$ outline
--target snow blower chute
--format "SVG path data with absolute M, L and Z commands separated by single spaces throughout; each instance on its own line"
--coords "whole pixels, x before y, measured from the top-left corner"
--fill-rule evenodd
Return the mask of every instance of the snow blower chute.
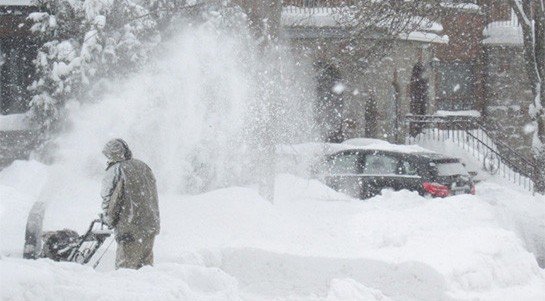
M 85 234 L 80 236 L 77 232 L 69 229 L 42 232 L 43 222 L 46 205 L 42 202 L 36 202 L 31 209 L 26 225 L 25 242 L 23 257 L 27 259 L 48 258 L 56 261 L 73 262 L 81 264 L 88 264 L 98 250 L 112 233 L 100 219 L 93 220 Z

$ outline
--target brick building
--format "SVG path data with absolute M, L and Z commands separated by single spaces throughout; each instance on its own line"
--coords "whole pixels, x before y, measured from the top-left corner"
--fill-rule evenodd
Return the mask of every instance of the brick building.
M 481 42 L 484 25 L 484 16 L 479 6 L 470 3 L 466 4 L 460 3 L 458 4 L 444 4 L 444 11 L 440 20 L 443 27 L 443 33 L 449 37 L 449 44 L 437 45 L 437 74 L 436 101 L 438 110 L 455 111 L 461 111 L 474 110 L 482 113 L 485 101 L 483 75 L 482 46 Z
M 495 134 L 496 138 L 506 142 L 521 153 L 530 156 L 532 136 L 524 130 L 531 121 L 528 113 L 528 109 L 533 100 L 530 82 L 526 73 L 524 62 L 522 30 L 514 13 L 511 9 L 507 0 L 488 1 L 482 5 L 487 18 L 483 33 L 483 60 L 485 64 L 485 86 L 486 104 L 483 114 L 487 126 L 491 128 Z

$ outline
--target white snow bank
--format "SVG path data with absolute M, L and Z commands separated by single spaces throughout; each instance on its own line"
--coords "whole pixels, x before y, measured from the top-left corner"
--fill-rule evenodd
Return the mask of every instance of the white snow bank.
M 510 189 L 504 189 L 505 183 L 498 181 L 500 183 L 486 182 L 479 185 L 479 189 L 482 190 L 481 198 L 488 203 L 494 206 L 496 216 L 504 228 L 512 230 L 522 239 L 526 248 L 531 251 L 540 263 L 541 267 L 545 268 L 545 197 L 541 196 L 535 197 Z
M 413 262 L 406 262 L 399 264 L 390 264 L 383 261 L 360 258 L 342 258 L 294 255 L 283 253 L 276 253 L 254 249 L 239 249 L 222 252 L 219 268 L 236 278 L 246 293 L 256 296 L 264 296 L 270 298 L 287 298 L 295 296 L 320 296 L 319 300 L 401 300 L 405 299 L 414 300 L 446 300 L 446 283 L 438 273 L 424 264 Z
M 448 35 L 442 35 L 431 32 L 415 31 L 414 31 L 407 34 L 400 34 L 400 38 L 405 40 L 422 42 L 429 43 L 447 44 L 449 43 L 449 39 Z
M 365 286 L 353 280 L 354 279 L 333 279 L 330 283 L 330 289 L 328 293 L 328 300 L 349 300 L 390 301 L 391 299 L 387 297 L 379 291 Z
M 479 5 L 472 3 L 452 3 L 444 2 L 440 4 L 444 7 L 462 10 L 465 10 L 478 12 L 482 9 L 481 8 Z
M 0 5 L 11 6 L 27 6 L 36 5 L 36 0 L 0 0 Z
M 71 264 L 52 263 L 46 260 L 31 262 L 12 259 L 20 255 L 23 242 L 23 225 L 32 196 L 26 195 L 24 186 L 20 182 L 17 191 L 6 184 L 7 178 L 0 172 L 2 237 L 17 242 L 1 245 L 3 280 L 9 274 L 10 278 L 1 291 L 0 299 L 36 293 L 59 301 L 80 296 L 82 300 L 96 298 L 95 289 L 102 288 L 109 300 L 131 299 L 136 293 L 148 290 L 146 297 L 161 296 L 166 300 L 173 299 L 197 300 L 201 298 L 226 299 L 242 297 L 253 300 L 268 300 L 276 298 L 294 298 L 300 300 L 334 300 L 343 296 L 375 296 L 378 301 L 382 295 L 393 300 L 444 300 L 450 298 L 469 300 L 476 298 L 482 300 L 541 300 L 545 295 L 545 276 L 528 250 L 543 243 L 545 222 L 543 198 L 537 198 L 493 184 L 478 185 L 478 196 L 457 196 L 444 199 L 425 199 L 412 192 L 388 192 L 367 201 L 353 200 L 316 182 L 285 175 L 277 177 L 276 198 L 274 205 L 259 197 L 254 190 L 246 188 L 229 188 L 195 196 L 161 195 L 162 233 L 158 236 L 155 249 L 157 267 L 137 271 L 112 271 L 113 249 L 108 252 L 98 272 Z M 78 200 L 78 209 L 74 210 L 71 196 L 59 195 L 58 200 L 50 203 L 45 221 L 46 229 L 74 228 L 81 232 L 99 208 L 99 201 L 93 198 L 89 188 L 74 188 L 88 196 Z M 99 184 L 83 181 L 81 185 L 90 186 Z M 18 174 L 14 167 L 9 173 Z M 107 284 L 117 281 L 123 285 Z M 18 252 L 13 248 L 21 246 Z
M 453 111 L 439 110 L 433 115 L 438 116 L 444 116 L 442 117 L 451 116 L 455 116 L 474 117 L 481 117 L 481 113 L 479 111 L 475 110 L 469 110 Z
M 30 127 L 26 119 L 26 115 L 24 114 L 12 114 L 8 115 L 0 115 L 0 131 L 7 131 L 26 130 L 30 129 Z
M 282 18 L 282 24 L 285 26 L 295 26 L 318 27 L 341 27 L 345 18 L 344 13 L 338 9 L 334 8 L 321 8 L 318 10 L 304 10 L 297 7 L 288 7 L 283 7 Z
M 217 268 L 211 268 L 174 264 L 158 264 L 152 268 L 146 267 L 138 271 L 124 270 L 98 273 L 91 268 L 70 263 L 57 263 L 46 260 L 31 261 L 27 260 L 7 258 L 0 258 L 0 291 L 2 300 L 147 300 L 240 300 L 237 289 L 237 281 Z
M 489 45 L 523 45 L 523 38 L 522 27 L 515 22 L 509 21 L 499 21 L 497 22 L 492 22 L 487 25 L 483 31 L 483 43 Z

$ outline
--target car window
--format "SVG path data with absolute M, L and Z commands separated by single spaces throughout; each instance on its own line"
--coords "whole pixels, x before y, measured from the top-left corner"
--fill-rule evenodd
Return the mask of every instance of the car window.
M 334 157 L 330 160 L 329 165 L 329 169 L 331 174 L 355 174 L 359 172 L 357 167 L 359 155 L 358 153 L 349 153 L 347 154 L 341 154 Z
M 365 161 L 364 169 L 363 173 L 368 174 L 375 175 L 373 174 L 382 175 L 386 175 L 399 174 L 399 164 L 398 166 L 399 161 L 397 158 L 386 155 L 378 154 L 370 154 L 366 156 Z
M 411 162 L 403 160 L 401 163 L 401 174 L 406 175 L 418 175 L 418 171 L 416 165 Z
M 437 175 L 440 176 L 446 176 L 465 175 L 469 175 L 466 169 L 461 162 L 438 162 L 437 164 L 436 162 Z

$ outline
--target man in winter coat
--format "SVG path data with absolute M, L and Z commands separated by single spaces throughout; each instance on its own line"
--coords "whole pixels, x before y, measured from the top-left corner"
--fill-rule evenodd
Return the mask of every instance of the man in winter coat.
M 153 248 L 155 236 L 160 233 L 160 220 L 158 204 L 158 198 L 155 178 L 151 170 L 144 162 L 132 158 L 132 154 L 126 142 L 121 139 L 114 139 L 107 143 L 102 152 L 108 159 L 108 165 L 103 182 L 101 195 L 103 200 L 102 205 L 104 212 L 104 222 L 114 229 L 115 237 L 118 244 L 116 256 L 116 268 L 123 268 L 138 269 L 146 265 L 153 265 Z

